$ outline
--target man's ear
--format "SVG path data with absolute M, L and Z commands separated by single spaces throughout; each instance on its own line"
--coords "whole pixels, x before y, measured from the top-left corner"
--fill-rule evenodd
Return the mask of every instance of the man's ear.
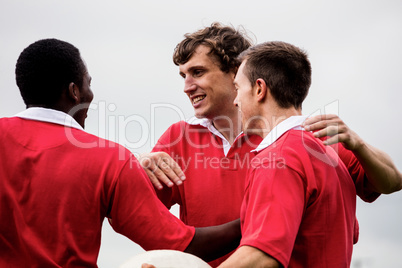
M 231 78 L 234 80 L 236 76 L 238 68 L 237 68 L 232 71 L 230 71 Z
M 73 102 L 78 103 L 80 102 L 80 94 L 78 86 L 73 82 L 72 81 L 69 85 L 68 90 L 68 94 L 69 98 L 73 100 Z
M 257 99 L 259 102 L 263 101 L 266 97 L 268 88 L 264 80 L 260 78 L 258 79 L 257 79 L 255 83 L 256 87 L 256 93 Z

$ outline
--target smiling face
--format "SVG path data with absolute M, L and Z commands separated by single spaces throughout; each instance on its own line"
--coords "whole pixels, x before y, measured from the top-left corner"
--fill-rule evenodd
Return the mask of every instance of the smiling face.
M 235 89 L 233 84 L 234 74 L 233 72 L 226 73 L 221 70 L 218 62 L 215 60 L 213 55 L 208 55 L 211 49 L 204 45 L 200 45 L 196 49 L 192 57 L 184 64 L 179 65 L 180 74 L 184 79 L 185 83 L 184 87 L 184 91 L 188 96 L 193 107 L 197 118 L 207 118 L 213 120 L 217 117 L 224 116 L 230 116 L 236 113 L 236 108 L 232 105 L 236 95 Z

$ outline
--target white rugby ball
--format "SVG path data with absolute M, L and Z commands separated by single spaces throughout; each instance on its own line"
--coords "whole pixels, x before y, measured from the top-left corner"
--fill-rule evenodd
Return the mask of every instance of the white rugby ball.
M 143 263 L 151 264 L 158 268 L 190 268 L 211 268 L 211 266 L 207 263 L 198 257 L 191 254 L 173 250 L 152 250 L 137 255 L 125 262 L 120 268 L 140 268 Z

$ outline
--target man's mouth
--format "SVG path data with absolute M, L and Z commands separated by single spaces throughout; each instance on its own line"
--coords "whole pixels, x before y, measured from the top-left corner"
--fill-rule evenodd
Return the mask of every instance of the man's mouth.
M 198 96 L 192 99 L 193 104 L 195 104 L 199 102 L 205 98 L 207 96 L 205 95 L 201 95 L 203 96 Z

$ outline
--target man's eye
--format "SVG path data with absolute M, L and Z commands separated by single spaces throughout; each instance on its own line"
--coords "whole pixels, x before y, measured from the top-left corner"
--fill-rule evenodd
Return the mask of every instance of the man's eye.
M 193 74 L 194 76 L 198 76 L 202 75 L 203 71 L 201 70 L 194 70 Z

